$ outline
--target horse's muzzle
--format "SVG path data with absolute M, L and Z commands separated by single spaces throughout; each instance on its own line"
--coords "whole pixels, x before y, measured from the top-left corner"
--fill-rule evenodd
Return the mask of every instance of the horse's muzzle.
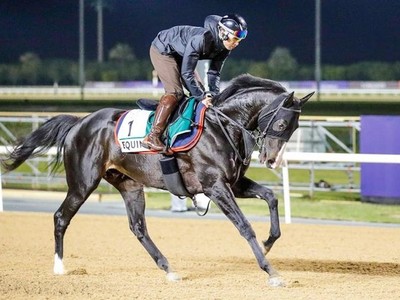
M 268 158 L 268 154 L 266 148 L 267 147 L 263 147 L 259 155 L 259 160 L 262 164 L 266 163 L 266 166 L 271 169 L 275 169 L 279 167 L 281 163 L 283 158 L 283 154 L 285 150 L 287 142 L 286 144 L 286 142 L 282 144 L 282 146 L 276 156 Z

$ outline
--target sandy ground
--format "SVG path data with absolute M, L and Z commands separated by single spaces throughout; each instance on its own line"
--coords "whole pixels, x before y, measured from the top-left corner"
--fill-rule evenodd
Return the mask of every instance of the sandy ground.
M 287 286 L 282 288 L 272 288 L 267 285 L 267 275 L 258 266 L 248 245 L 228 220 L 148 218 L 148 225 L 151 236 L 175 269 L 184 279 L 176 283 L 167 282 L 163 271 L 158 268 L 129 230 L 126 218 L 117 216 L 98 216 L 79 214 L 73 219 L 66 236 L 64 261 L 68 274 L 63 276 L 52 275 L 54 248 L 52 214 L 32 213 L 2 212 L 0 216 L 0 299 L 381 299 L 400 299 L 400 228 L 357 227 L 324 225 L 282 225 L 282 236 L 267 257 L 286 280 Z M 252 223 L 259 239 L 266 239 L 269 223 Z

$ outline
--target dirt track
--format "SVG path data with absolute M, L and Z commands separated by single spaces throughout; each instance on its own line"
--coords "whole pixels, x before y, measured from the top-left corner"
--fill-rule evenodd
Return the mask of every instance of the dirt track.
M 0 212 L 0 299 L 301 299 L 400 299 L 400 228 L 351 227 L 320 225 L 282 225 L 282 235 L 268 256 L 273 265 L 287 281 L 287 288 L 272 288 L 266 285 L 267 276 L 258 267 L 249 246 L 241 237 L 229 221 L 197 219 L 192 220 L 148 218 L 148 226 L 152 238 L 168 258 L 172 266 L 183 276 L 183 281 L 176 283 L 167 282 L 164 275 L 130 232 L 126 217 L 93 216 L 78 214 L 72 222 L 66 236 L 64 262 L 69 275 L 58 276 L 52 275 L 52 268 L 54 251 L 52 214 Z M 253 223 L 259 240 L 265 239 L 269 228 L 268 223 Z

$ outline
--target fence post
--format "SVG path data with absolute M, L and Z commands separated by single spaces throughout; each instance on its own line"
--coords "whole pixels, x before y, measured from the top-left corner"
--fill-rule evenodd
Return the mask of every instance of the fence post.
M 291 208 L 290 197 L 289 180 L 288 163 L 286 159 L 284 159 L 281 166 L 282 170 L 283 190 L 284 203 L 285 217 L 285 223 L 290 225 L 291 221 Z
M 1 168 L 0 170 L 0 212 L 3 212 L 3 201 L 2 186 L 2 181 L 1 172 Z

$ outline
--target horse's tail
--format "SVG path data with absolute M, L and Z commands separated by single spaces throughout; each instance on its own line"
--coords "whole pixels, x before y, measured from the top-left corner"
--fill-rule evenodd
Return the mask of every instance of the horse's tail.
M 1 163 L 3 170 L 7 171 L 11 171 L 15 169 L 28 159 L 39 155 L 46 152 L 53 146 L 57 147 L 57 155 L 53 162 L 54 164 L 52 171 L 55 171 L 61 162 L 61 154 L 63 149 L 66 136 L 71 129 L 81 118 L 71 115 L 59 115 L 48 120 L 44 123 L 36 130 L 20 140 L 16 142 L 13 150 Z

